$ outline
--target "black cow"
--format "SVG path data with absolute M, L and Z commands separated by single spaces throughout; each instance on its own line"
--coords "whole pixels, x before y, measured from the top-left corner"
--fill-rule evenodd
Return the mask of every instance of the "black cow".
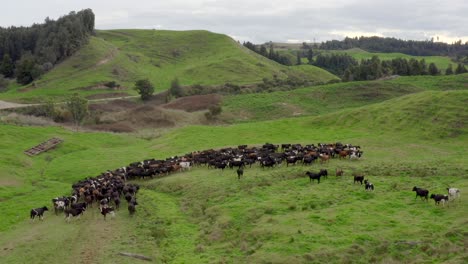
M 115 217 L 115 215 L 114 208 L 113 208 L 109 206 L 110 207 L 101 208 L 100 213 L 104 216 L 104 220 L 106 220 L 106 215 L 109 214 L 113 217 Z
M 419 188 L 415 186 L 414 186 L 412 190 L 416 192 L 416 199 L 419 195 L 421 198 L 421 199 L 425 198 L 427 202 L 428 198 L 429 191 L 425 189 Z
M 235 172 L 237 172 L 238 180 L 240 180 L 241 176 L 243 176 L 244 171 L 242 170 L 244 169 L 240 168 Z
M 434 199 L 436 205 L 440 204 L 441 201 L 444 206 L 447 201 L 448 204 L 449 198 L 449 196 L 448 195 L 438 194 L 433 194 L 429 197 L 432 199 Z
M 307 171 L 306 174 L 307 176 L 308 174 L 311 184 L 313 180 L 317 180 L 318 184 L 320 183 L 320 179 L 321 177 L 326 175 L 328 174 L 327 170 L 323 170 L 323 169 L 321 170 L 317 173 Z
M 48 211 L 48 208 L 45 206 L 44 206 L 41 208 L 32 209 L 30 212 L 30 217 L 33 221 L 34 220 L 36 216 L 42 220 L 43 220 L 43 215 L 45 211 Z
M 69 222 L 71 217 L 73 216 L 74 217 L 78 216 L 78 217 L 83 214 L 83 212 L 87 209 L 83 208 L 79 208 L 77 209 L 73 208 L 69 208 L 64 210 L 66 221 Z
M 373 191 L 374 189 L 374 185 L 371 183 L 366 179 L 365 181 L 364 179 L 365 186 L 365 190 L 368 191 Z
M 354 179 L 353 183 L 360 182 L 361 186 L 362 185 L 364 180 L 364 176 L 362 175 L 354 175 Z

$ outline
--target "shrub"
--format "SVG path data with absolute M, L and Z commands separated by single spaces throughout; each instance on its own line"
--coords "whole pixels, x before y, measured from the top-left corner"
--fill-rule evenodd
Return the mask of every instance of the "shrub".
M 135 88 L 134 88 L 140 95 L 142 100 L 144 101 L 149 100 L 154 92 L 154 87 L 148 79 L 144 79 L 142 80 L 138 80 L 135 84 Z

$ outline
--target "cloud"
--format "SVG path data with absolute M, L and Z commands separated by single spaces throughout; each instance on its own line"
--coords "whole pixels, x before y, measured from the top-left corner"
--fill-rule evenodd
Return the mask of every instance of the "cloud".
M 63 0 L 45 0 L 41 1 L 27 0 L 7 1 L 2 9 L 10 12 L 2 12 L 0 19 L 0 26 L 17 25 L 29 25 L 35 22 L 42 22 L 45 17 L 56 18 L 73 10 L 92 8 L 96 15 L 96 27 L 100 29 L 131 28 L 160 28 L 177 30 L 204 29 L 230 35 L 241 41 L 248 40 L 259 44 L 268 41 L 285 42 L 289 40 L 308 40 L 322 41 L 350 36 L 370 35 L 389 36 L 406 39 L 418 39 L 422 40 L 437 36 L 442 40 L 451 42 L 460 38 L 468 42 L 468 1 L 462 0 L 437 1 L 433 0 L 401 0 L 383 1 L 361 0 L 329 0 L 325 1 L 301 0 L 240 0 L 236 1 L 226 0 L 174 0 L 168 1 L 136 0 L 132 1 L 122 0 L 83 0 L 79 1 Z

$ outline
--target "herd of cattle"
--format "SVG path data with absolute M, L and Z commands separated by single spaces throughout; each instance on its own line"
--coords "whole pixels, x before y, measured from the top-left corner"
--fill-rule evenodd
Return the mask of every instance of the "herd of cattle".
M 67 223 L 73 217 L 78 217 L 95 204 L 105 219 L 107 215 L 113 216 L 120 207 L 122 197 L 126 200 L 130 216 L 136 212 L 138 185 L 126 182 L 130 180 L 160 177 L 181 171 L 189 170 L 194 166 L 200 166 L 204 165 L 210 168 L 223 170 L 227 168 L 237 168 L 236 172 L 239 180 L 243 176 L 244 168 L 257 164 L 263 168 L 270 168 L 284 164 L 288 165 L 302 164 L 306 166 L 318 162 L 323 164 L 334 158 L 343 159 L 359 159 L 364 154 L 360 147 L 349 144 L 342 144 L 338 142 L 333 144 L 320 144 L 315 145 L 287 144 L 276 145 L 267 143 L 260 147 L 249 147 L 245 145 L 241 145 L 236 148 L 225 148 L 218 150 L 213 149 L 189 153 L 182 156 L 171 157 L 164 160 L 151 159 L 129 164 L 128 166 L 105 172 L 96 177 L 88 178 L 77 182 L 72 185 L 71 196 L 64 196 L 51 199 L 56 216 L 60 212 L 64 212 Z M 328 171 L 323 169 L 316 173 L 307 171 L 310 181 L 316 180 L 320 184 L 320 177 L 328 177 Z M 361 175 L 354 174 L 354 182 L 365 183 L 365 190 L 373 191 L 375 186 Z M 32 209 L 30 213 L 31 220 L 37 217 L 43 219 L 43 213 L 49 209 L 45 206 L 40 208 Z M 448 196 L 432 194 L 430 198 L 434 199 L 438 203 L 448 201 Z M 417 195 L 428 199 L 428 191 L 415 187 L 412 191 L 416 191 Z M 449 188 L 449 196 L 459 196 L 459 189 Z M 335 176 L 342 176 L 344 171 L 337 168 Z

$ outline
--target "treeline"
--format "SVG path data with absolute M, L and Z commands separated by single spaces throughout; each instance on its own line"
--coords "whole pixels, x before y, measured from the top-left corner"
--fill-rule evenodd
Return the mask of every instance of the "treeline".
M 88 36 L 94 32 L 95 20 L 95 16 L 91 9 L 87 9 L 77 12 L 71 12 L 67 15 L 60 18 L 55 21 L 46 17 L 44 24 L 35 24 L 30 27 L 13 27 L 4 28 L 0 27 L 0 75 L 9 78 L 16 77 L 17 82 L 21 84 L 27 84 L 38 78 L 42 74 L 52 69 L 54 65 L 62 61 L 74 53 L 88 41 Z
M 342 77 L 342 81 L 354 81 L 373 80 L 388 76 L 395 75 L 407 76 L 416 75 L 438 75 L 444 73 L 433 63 L 427 64 L 424 59 L 418 60 L 412 58 L 408 60 L 404 58 L 397 58 L 390 60 L 381 61 L 377 56 L 374 56 L 370 59 L 364 59 L 357 65 L 352 65 L 346 69 Z M 459 64 L 454 71 L 451 64 L 449 64 L 448 68 L 443 72 L 447 75 L 456 74 L 460 74 L 468 72 L 466 68 L 463 64 Z
M 404 40 L 393 38 L 386 38 L 374 36 L 372 37 L 366 37 L 363 36 L 352 38 L 346 37 L 343 41 L 336 40 L 328 41 L 321 43 L 320 48 L 328 50 L 342 50 L 354 48 L 359 48 L 373 52 L 383 52 L 387 53 L 392 52 L 398 52 L 411 55 L 420 56 L 434 56 L 438 55 L 443 56 L 449 56 L 461 58 L 468 56 L 468 42 L 463 44 L 460 40 L 452 44 L 449 44 L 441 42 L 434 42 L 434 40 L 426 41 Z
M 276 51 L 274 49 L 272 44 L 269 44 L 268 50 L 266 46 L 267 45 L 261 45 L 258 47 L 254 44 L 250 42 L 245 42 L 244 41 L 243 46 L 267 58 L 277 62 L 281 64 L 289 66 L 294 65 L 291 61 L 287 56 L 281 55 Z
M 338 54 L 320 54 L 316 56 L 315 61 L 309 59 L 309 63 L 321 68 L 325 69 L 330 72 L 338 76 L 343 76 L 345 72 L 349 67 L 359 65 L 358 61 L 351 56 L 347 54 L 342 54 L 336 53 Z

